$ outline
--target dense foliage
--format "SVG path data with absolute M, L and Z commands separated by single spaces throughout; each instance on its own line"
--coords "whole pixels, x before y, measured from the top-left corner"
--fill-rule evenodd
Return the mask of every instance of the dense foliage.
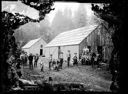
M 101 8 L 102 7 L 96 4 L 92 4 L 92 9 L 98 17 L 107 22 L 109 26 L 109 30 L 108 28 L 109 33 L 111 33 L 112 33 L 112 41 L 114 46 L 114 48 L 111 55 L 110 65 L 110 69 L 112 74 L 112 82 L 113 80 L 112 86 L 110 89 L 113 91 L 119 91 L 120 82 L 119 80 L 120 76 L 120 72 L 119 68 L 121 61 L 121 57 L 122 59 L 121 54 L 122 54 L 121 51 L 123 49 L 121 49 L 123 45 L 122 43 L 123 43 L 122 39 L 123 27 L 124 24 L 122 23 L 126 20 L 124 19 L 125 13 L 125 11 L 127 4 L 124 0 L 120 1 L 118 1 L 114 0 L 109 3 L 107 3 L 103 4 L 103 7 Z M 114 31 L 113 34 L 112 31 L 110 29 L 111 27 Z M 113 83 L 117 83 L 116 85 L 114 84 Z
M 49 13 L 52 10 L 54 10 L 50 7 L 53 5 L 53 1 L 51 0 L 47 0 L 43 1 L 39 0 L 21 0 L 22 2 L 23 3 L 39 11 L 39 19 L 33 19 L 27 16 L 22 15 L 18 13 L 11 13 L 4 11 L 1 12 L 2 18 L 2 27 L 0 41 L 1 39 L 0 46 L 1 52 L 0 56 L 1 60 L 1 69 L 0 67 L 1 71 L 1 82 L 2 90 L 5 91 L 5 88 L 6 90 L 8 86 L 10 88 L 12 86 L 12 82 L 14 85 L 15 81 L 15 80 L 13 76 L 16 75 L 15 70 L 13 65 L 17 62 L 17 60 L 19 57 L 21 53 L 21 49 L 19 48 L 18 47 L 15 41 L 14 32 L 14 30 L 20 27 L 20 26 L 25 24 L 29 22 L 39 22 L 44 19 L 45 15 Z

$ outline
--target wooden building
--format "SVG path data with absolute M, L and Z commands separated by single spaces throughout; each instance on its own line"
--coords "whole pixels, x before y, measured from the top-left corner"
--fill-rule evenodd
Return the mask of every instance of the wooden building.
M 46 50 L 46 56 L 49 57 L 51 53 L 52 54 L 54 59 L 57 59 L 58 58 L 60 54 L 58 53 L 63 52 L 64 61 L 65 60 L 67 59 L 66 55 L 68 51 L 69 49 L 71 53 L 71 59 L 74 55 L 74 53 L 77 53 L 77 57 L 80 57 L 82 53 L 83 49 L 83 48 L 87 47 L 91 50 L 89 51 L 95 52 L 97 51 L 102 53 L 103 55 L 103 59 L 108 60 L 110 59 L 111 55 L 112 47 L 113 47 L 110 35 L 108 32 L 109 32 L 107 28 L 107 24 L 102 23 L 98 25 L 91 25 L 76 29 L 69 31 L 68 31 L 61 33 L 57 36 L 49 43 L 45 46 Z
M 25 45 L 22 47 L 22 50 L 26 52 L 27 52 L 28 56 L 31 52 L 33 55 L 39 54 L 40 55 L 45 55 L 46 51 L 45 50 L 45 45 L 47 44 L 41 37 L 36 39 L 31 40 Z

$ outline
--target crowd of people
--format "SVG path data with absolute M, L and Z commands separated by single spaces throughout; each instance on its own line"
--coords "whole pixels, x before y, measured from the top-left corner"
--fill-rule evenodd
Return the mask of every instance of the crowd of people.
M 43 72 L 44 70 L 44 61 L 42 60 L 44 60 L 43 56 L 39 56 L 38 54 L 34 55 L 33 55 L 31 52 L 28 56 L 26 52 L 25 52 L 21 54 L 20 59 L 20 63 L 17 64 L 24 66 L 23 67 L 27 65 L 29 65 L 29 69 L 31 69 L 32 71 L 32 69 L 37 67 L 37 64 L 40 57 L 40 62 L 39 63 L 40 67 L 40 71 Z M 63 56 L 63 52 L 61 52 L 59 58 L 58 59 L 54 59 L 52 58 L 52 54 L 50 55 L 49 62 L 49 70 L 57 70 L 57 71 L 61 69 L 62 69 L 64 61 Z M 67 55 L 67 62 L 66 60 L 67 63 L 68 68 L 70 66 L 71 58 L 71 54 L 69 49 Z M 73 62 L 74 62 L 73 65 L 78 65 L 78 60 L 77 53 L 74 53 Z
M 67 66 L 70 67 L 71 58 L 71 54 L 69 49 L 67 55 L 67 59 L 65 62 L 63 56 L 63 51 L 62 53 L 61 51 L 58 59 L 53 59 L 52 54 L 50 56 L 49 66 L 49 70 L 57 70 L 58 71 L 63 68 L 63 63 L 66 62 L 67 62 Z M 74 62 L 73 65 L 78 65 L 77 59 L 78 61 L 77 54 L 78 53 L 74 53 L 73 62 Z
M 67 63 L 67 67 L 70 67 L 71 63 L 72 62 L 73 62 L 73 66 L 77 66 L 80 62 L 82 65 L 92 65 L 93 68 L 95 66 L 93 65 L 98 65 L 99 68 L 99 62 L 103 61 L 102 60 L 102 55 L 97 53 L 94 53 L 93 51 L 93 53 L 87 49 L 88 50 L 83 50 L 82 55 L 81 54 L 79 58 L 77 54 L 78 53 L 74 53 L 74 57 L 73 55 L 71 59 L 71 54 L 70 50 L 67 51 L 67 55 L 65 56 L 67 56 L 67 60 L 64 60 L 63 56 L 63 52 L 60 52 L 59 58 L 58 59 L 54 59 L 52 54 L 50 54 L 50 57 L 48 62 L 49 62 L 48 64 L 49 70 L 56 70 L 58 71 L 63 68 L 64 61 L 65 62 Z M 39 63 L 40 67 L 40 71 L 43 72 L 44 70 L 44 63 L 43 59 L 44 60 L 43 56 L 37 55 L 39 54 L 33 55 L 31 52 L 28 56 L 26 52 L 25 52 L 21 54 L 20 58 L 21 62 L 21 66 L 22 65 L 24 66 L 28 64 L 30 69 L 32 70 L 32 69 L 37 67 L 37 64 L 40 57 L 40 61 Z
M 28 55 L 27 55 L 26 51 L 25 53 L 22 53 L 20 57 L 21 63 L 23 66 L 27 66 L 25 65 L 29 64 L 29 68 L 32 69 L 35 67 L 37 67 L 37 63 L 39 58 L 39 55 L 38 54 L 34 55 L 31 53 Z
M 99 68 L 100 62 L 102 62 L 103 61 L 102 56 L 102 54 L 97 53 L 99 52 L 96 53 L 88 51 L 83 51 L 82 55 L 81 56 L 81 60 L 80 58 L 82 65 L 86 64 L 84 65 L 92 65 L 93 68 L 95 66 L 93 65 L 98 65 Z
M 71 61 L 71 55 L 70 50 L 68 50 L 67 55 L 67 60 L 66 60 L 68 68 L 71 64 L 71 62 L 73 62 L 73 66 L 77 66 L 79 62 L 80 63 L 83 65 L 92 65 L 93 68 L 95 66 L 93 65 L 98 65 L 99 68 L 100 62 L 102 62 L 102 58 L 101 54 L 95 53 L 94 52 L 92 53 L 89 51 L 83 51 L 82 56 L 81 54 L 80 59 L 77 55 L 77 53 L 74 53 L 74 55 Z M 61 52 L 58 59 L 56 60 L 52 58 L 52 53 L 50 56 L 49 66 L 49 70 L 53 69 L 56 70 L 62 69 L 62 68 L 64 61 L 63 56 L 63 52 Z

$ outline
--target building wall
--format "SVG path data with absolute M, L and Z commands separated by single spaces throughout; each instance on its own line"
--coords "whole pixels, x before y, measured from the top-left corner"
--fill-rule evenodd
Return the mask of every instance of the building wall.
M 91 50 L 92 52 L 96 52 L 97 49 L 96 48 L 98 44 L 98 40 L 97 37 L 98 39 L 97 34 L 98 29 L 96 29 L 90 33 L 80 44 L 79 48 L 80 56 L 82 54 L 83 50 L 84 47 L 91 46 Z
M 83 48 L 87 46 L 87 38 L 85 38 L 79 45 L 79 54 L 81 57 L 83 50 Z
M 41 39 L 29 48 L 27 49 L 22 49 L 25 51 L 29 54 L 31 53 L 35 55 L 35 54 L 39 54 L 40 56 L 40 51 L 41 47 L 39 46 L 43 45 L 43 52 L 44 56 L 46 52 L 45 50 L 45 47 L 44 47 L 47 43 L 42 39 Z
M 53 59 L 57 59 L 58 57 L 58 47 L 46 47 L 45 49 L 46 53 L 45 54 L 47 58 L 49 58 L 51 53 L 53 55 Z
M 71 45 L 67 46 L 62 46 L 61 49 L 62 53 L 63 51 L 63 56 L 64 60 L 68 60 L 67 59 L 68 50 L 70 50 L 71 56 L 71 60 L 73 57 L 75 52 L 76 54 L 77 52 L 77 57 L 79 57 L 79 45 Z
M 71 56 L 71 61 L 74 55 L 74 53 L 77 53 L 77 57 L 79 57 L 79 45 L 69 45 L 67 46 L 61 46 L 60 49 L 62 53 L 63 51 L 63 56 L 64 60 L 67 60 L 67 56 L 68 50 L 70 50 Z M 53 55 L 53 59 L 58 59 L 58 47 L 47 47 L 46 50 L 47 52 L 46 57 L 49 58 L 50 56 L 51 53 Z
M 99 28 L 97 27 L 94 31 L 89 34 L 86 40 L 87 44 L 86 42 L 87 46 L 91 46 L 91 50 L 92 52 L 96 52 L 97 51 L 97 47 L 99 44 L 99 39 L 97 38 L 99 38 L 98 34 Z
M 96 52 L 97 50 L 97 46 L 102 46 L 103 50 L 102 51 L 103 55 L 103 59 L 105 59 L 109 60 L 111 56 L 111 51 L 112 53 L 113 46 L 110 34 L 109 35 L 108 31 L 101 25 L 90 34 L 89 35 L 86 40 L 87 40 L 86 46 L 87 44 L 87 46 L 91 46 L 92 52 Z

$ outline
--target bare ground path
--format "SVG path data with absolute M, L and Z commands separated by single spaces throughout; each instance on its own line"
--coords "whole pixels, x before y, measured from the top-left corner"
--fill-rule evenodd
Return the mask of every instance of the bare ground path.
M 27 79 L 26 78 L 30 80 L 31 79 L 35 79 L 33 80 L 39 79 L 43 79 L 40 77 L 48 78 L 49 76 L 53 78 L 53 81 L 62 82 L 78 82 L 86 84 L 88 87 L 89 88 L 93 90 L 100 91 L 109 91 L 109 89 L 111 82 L 110 80 L 111 76 L 108 72 L 104 72 L 103 70 L 99 70 L 94 68 L 94 69 L 90 66 L 84 66 L 78 65 L 80 66 L 74 66 L 67 68 L 69 67 L 64 67 L 62 70 L 58 71 L 50 71 L 47 69 L 44 70 L 44 72 L 40 72 L 40 68 L 38 67 L 33 70 L 30 70 L 27 68 L 24 69 L 24 74 L 26 75 L 30 75 L 23 78 Z M 37 75 L 39 77 L 33 77 L 33 75 Z M 100 75 L 102 74 L 106 76 L 106 77 Z M 106 80 L 105 78 L 108 76 L 108 77 Z

